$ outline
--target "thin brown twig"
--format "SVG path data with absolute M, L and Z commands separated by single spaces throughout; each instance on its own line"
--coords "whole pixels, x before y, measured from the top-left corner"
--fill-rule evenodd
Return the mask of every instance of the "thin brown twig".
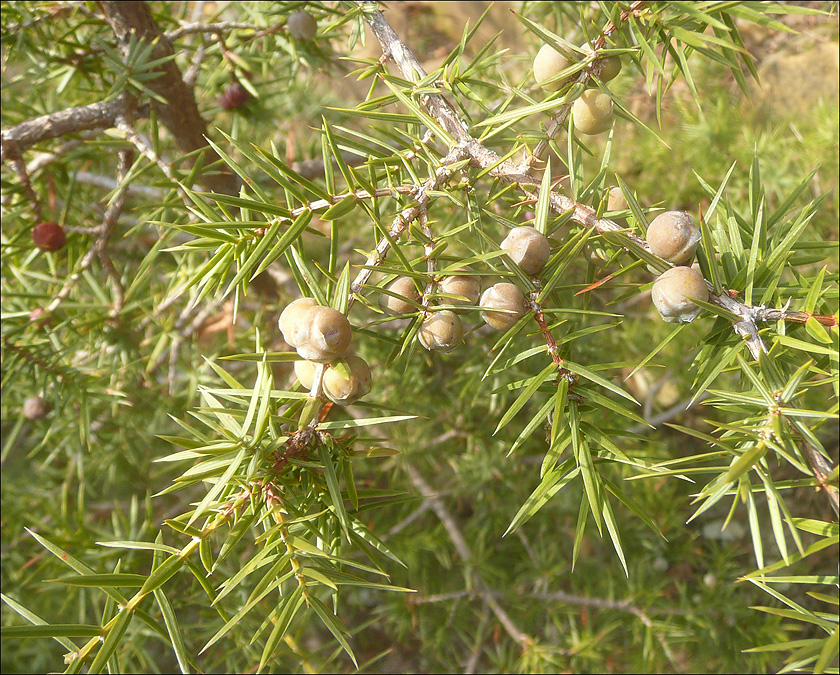
M 518 168 L 520 173 L 529 173 L 536 163 L 541 162 L 548 150 L 550 141 L 554 139 L 566 125 L 573 103 L 564 103 L 559 111 L 554 115 L 543 139 L 539 143 L 532 153 L 522 161 Z M 621 12 L 618 24 L 614 23 L 610 20 L 593 44 L 595 50 L 603 48 L 606 38 L 616 31 L 632 14 L 636 16 L 646 3 L 644 0 L 638 0 Z M 603 65 L 603 60 L 597 59 L 588 67 L 581 72 L 575 82 L 587 84 L 594 76 L 598 76 Z
M 486 586 L 476 572 L 473 567 L 471 550 L 457 524 L 442 501 L 425 480 L 418 470 L 410 464 L 406 464 L 405 468 L 411 481 L 426 500 L 430 501 L 431 507 L 442 523 L 456 550 L 466 566 L 472 579 L 478 594 L 497 618 L 508 634 L 524 651 L 534 645 L 534 640 L 517 626 L 496 600 L 493 594 Z
M 537 197 L 534 191 L 537 180 L 475 139 L 452 106 L 441 94 L 431 93 L 426 89 L 418 97 L 421 103 L 453 140 L 452 147 L 465 150 L 472 165 L 505 182 L 516 184 L 531 198 Z M 569 213 L 573 222 L 594 229 L 597 233 L 614 235 L 625 249 L 635 255 L 635 247 L 640 247 L 654 258 L 645 240 L 610 220 L 598 217 L 593 208 L 576 202 L 565 195 L 551 191 L 549 195 L 549 207 L 556 213 Z M 365 20 L 380 43 L 383 51 L 383 59 L 393 59 L 404 78 L 412 82 L 423 79 L 427 72 L 378 9 L 364 12 Z M 753 358 L 757 360 L 767 350 L 758 332 L 756 322 L 767 315 L 767 308 L 756 308 L 738 301 L 725 292 L 715 294 L 713 285 L 707 280 L 711 303 L 733 314 L 738 320 L 733 322 L 733 331 L 742 337 Z M 823 473 L 821 456 L 815 447 L 805 454 L 815 475 Z M 359 5 L 376 7 L 376 0 L 360 0 Z M 662 270 L 672 267 L 665 260 L 657 259 Z M 831 490 L 827 492 L 832 508 L 836 508 Z
M 396 241 L 405 231 L 413 220 L 426 209 L 430 198 L 429 193 L 435 190 L 448 181 L 453 172 L 452 165 L 465 158 L 466 154 L 464 149 L 455 145 L 443 159 L 435 174 L 414 190 L 415 204 L 405 208 L 395 217 L 389 231 L 389 237 L 382 237 L 374 250 L 369 255 L 364 267 L 360 271 L 350 286 L 350 295 L 348 305 L 348 312 L 361 292 L 363 286 L 371 276 L 374 267 L 384 260 L 391 246 L 390 240 Z
M 115 294 L 114 305 L 108 314 L 112 318 L 116 318 L 122 310 L 125 292 L 120 276 L 114 265 L 108 249 L 108 244 L 121 214 L 128 194 L 127 186 L 117 187 L 117 192 L 106 210 L 100 235 L 95 246 L 101 263 L 113 285 Z M 119 152 L 119 163 L 117 173 L 117 182 L 121 184 L 127 175 L 133 161 L 133 151 L 126 149 Z
M 31 184 L 29 173 L 25 164 L 20 156 L 11 157 L 11 164 L 17 175 L 23 189 L 24 193 L 29 201 L 30 207 L 35 217 L 37 223 L 43 221 L 42 208 L 40 199 Z
M 46 314 L 51 314 L 70 294 L 76 283 L 85 270 L 89 268 L 96 256 L 102 258 L 102 252 L 105 248 L 122 211 L 127 195 L 127 185 L 123 184 L 116 192 L 106 212 L 102 227 L 98 231 L 98 236 L 79 264 L 78 268 L 67 277 L 61 289 L 45 309 Z M 115 284 L 115 304 L 111 311 L 111 317 L 116 316 L 122 306 L 124 292 L 117 272 L 106 264 L 106 272 Z M 118 169 L 118 174 L 120 181 L 126 175 L 131 163 L 131 152 L 123 149 L 120 153 L 120 161 Z

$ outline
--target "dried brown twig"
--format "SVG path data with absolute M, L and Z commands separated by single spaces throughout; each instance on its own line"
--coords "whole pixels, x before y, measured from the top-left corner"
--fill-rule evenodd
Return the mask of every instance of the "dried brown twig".
M 114 319 L 123 307 L 124 291 L 119 275 L 115 269 L 107 250 L 108 243 L 124 206 L 127 195 L 127 185 L 124 184 L 118 189 L 106 211 L 102 226 L 98 230 L 98 237 L 79 264 L 78 268 L 67 277 L 61 289 L 45 309 L 46 314 L 54 312 L 57 308 L 70 294 L 76 283 L 83 273 L 92 264 L 94 257 L 99 257 L 105 270 L 115 287 L 115 300 L 114 305 L 109 314 Z M 120 156 L 117 174 L 119 183 L 125 177 L 130 167 L 133 153 L 127 149 L 120 152 Z

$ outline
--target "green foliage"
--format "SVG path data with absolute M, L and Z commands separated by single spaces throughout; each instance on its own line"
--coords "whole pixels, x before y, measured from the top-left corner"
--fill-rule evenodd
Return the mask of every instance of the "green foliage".
M 153 58 L 154 44 L 135 33 L 116 41 L 105 3 L 2 3 L 4 160 L 2 174 L 3 672 L 55 671 L 63 656 L 66 672 L 490 671 L 837 671 L 837 463 L 838 392 L 837 110 L 818 101 L 797 121 L 731 105 L 755 95 L 763 60 L 758 36 L 792 35 L 793 17 L 812 17 L 820 31 L 832 6 L 763 3 L 522 3 L 499 34 L 491 6 L 419 69 L 410 62 L 411 30 L 385 60 L 372 34 L 397 14 L 435 10 L 394 6 L 381 18 L 374 3 L 149 3 L 153 20 L 173 45 L 174 57 Z M 355 353 L 372 365 L 373 391 L 349 407 L 326 402 L 320 367 L 308 392 L 291 372 L 298 355 L 276 328 L 281 309 L 302 295 L 349 316 Z M 692 325 L 663 324 L 647 299 L 652 277 L 670 267 L 643 244 L 648 222 L 664 207 L 694 214 L 703 235 L 698 264 L 714 292 Z M 525 292 L 530 311 L 508 330 L 496 333 L 436 282 L 467 267 L 487 287 L 502 279 Z M 208 126 L 208 145 L 183 156 L 159 86 L 174 63 Z M 21 149 L 19 131 L 33 118 L 80 105 L 132 103 L 106 124 L 77 127 Z M 553 244 L 547 267 L 531 278 L 498 248 L 509 229 L 530 222 Z M 612 97 L 618 120 L 607 136 L 577 136 L 568 110 L 588 85 Z M 416 337 L 425 314 L 456 309 L 466 328 L 465 344 L 447 354 L 423 349 Z M 536 87 L 527 68 L 542 42 L 576 56 L 571 81 L 554 93 Z M 410 314 L 389 316 L 378 304 L 398 275 L 412 278 L 422 296 Z M 56 221 L 68 232 L 68 244 L 55 254 L 38 251 L 29 231 L 40 220 Z M 294 41 L 285 20 L 302 7 L 319 21 L 316 40 Z M 598 79 L 600 56 L 620 56 L 623 73 L 606 85 Z M 37 394 L 52 406 L 45 419 L 26 419 L 22 402 Z M 628 208 L 607 212 L 607 192 L 620 186 Z M 250 94 L 231 107 L 224 90 L 235 83 Z M 227 178 L 234 190 L 207 187 Z

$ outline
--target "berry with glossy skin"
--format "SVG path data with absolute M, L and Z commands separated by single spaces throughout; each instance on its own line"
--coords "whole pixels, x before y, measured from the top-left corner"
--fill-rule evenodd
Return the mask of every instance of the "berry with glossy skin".
M 433 350 L 445 352 L 450 352 L 462 342 L 464 331 L 462 323 L 457 314 L 450 310 L 440 310 L 432 313 L 424 320 L 418 332 L 418 338 L 421 344 L 428 350 Z
M 253 96 L 239 83 L 237 82 L 227 87 L 219 100 L 219 105 L 226 110 L 231 110 L 242 107 Z
M 26 400 L 23 405 L 23 413 L 25 418 L 32 421 L 43 419 L 50 410 L 50 406 L 46 400 L 39 396 L 35 396 Z
M 420 302 L 420 297 L 413 280 L 409 277 L 399 277 L 392 282 L 386 289 L 416 303 Z M 380 306 L 386 311 L 392 314 L 402 314 L 411 313 L 416 311 L 416 307 L 408 302 L 384 293 L 380 295 Z
M 709 291 L 703 276 L 699 271 L 689 267 L 675 267 L 668 270 L 659 277 L 654 284 L 651 295 L 654 304 L 664 320 L 671 323 L 687 323 L 692 321 L 701 313 L 701 308 L 693 302 L 692 298 L 704 301 L 709 300 Z
M 33 228 L 32 233 L 33 240 L 36 246 L 41 250 L 47 252 L 55 252 L 63 248 L 66 242 L 66 235 L 62 227 L 58 224 L 54 222 L 43 222 L 38 224 Z
M 317 366 L 317 364 L 309 361 L 302 360 L 294 362 L 294 370 L 295 374 L 302 386 L 306 390 L 311 390 L 313 385 Z
M 299 343 L 295 345 L 298 354 L 305 359 L 319 363 L 329 363 L 343 356 L 348 350 L 352 337 L 352 330 L 349 322 L 343 313 L 328 307 L 315 307 L 304 315 L 304 320 L 309 320 L 308 329 L 300 337 Z
M 587 90 L 573 103 L 573 116 L 575 128 L 582 133 L 588 135 L 596 135 L 608 131 L 611 127 L 614 119 L 612 99 L 606 94 L 597 90 Z
M 620 211 L 629 210 L 629 205 L 623 193 L 619 187 L 614 187 L 609 190 L 608 196 L 607 211 Z
M 283 311 L 280 316 L 278 324 L 286 342 L 293 347 L 297 347 L 304 338 L 312 319 L 307 317 L 313 310 L 319 306 L 315 300 L 307 297 L 303 297 L 296 300 L 289 304 Z
M 447 298 L 443 300 L 444 303 L 452 305 L 475 305 L 480 297 L 481 289 L 481 283 L 479 277 L 468 275 L 455 275 L 444 277 L 440 283 L 440 292 L 460 296 L 464 299 L 454 298 Z M 453 310 L 457 313 L 463 312 L 463 310 Z
M 518 264 L 523 271 L 530 276 L 535 276 L 543 269 L 550 256 L 550 245 L 547 238 L 534 228 L 530 226 L 521 226 L 512 229 L 500 245 L 501 249 L 506 251 L 511 259 Z
M 524 316 L 528 309 L 524 296 L 519 288 L 515 284 L 500 282 L 484 291 L 479 302 L 480 306 L 493 309 L 481 311 L 482 320 L 497 331 L 508 330 Z
M 350 355 L 330 366 L 324 376 L 323 385 L 325 393 L 330 400 L 338 404 L 345 404 L 352 403 L 370 392 L 372 383 L 371 371 L 367 363 L 362 359 L 354 355 Z
M 678 211 L 668 211 L 657 216 L 651 223 L 647 231 L 646 239 L 652 253 L 676 265 L 684 265 L 690 262 L 693 258 L 702 236 L 700 231 L 694 224 L 693 218 L 689 214 Z
M 290 15 L 287 21 L 287 25 L 289 32 L 294 39 L 307 41 L 313 39 L 317 32 L 317 22 L 312 16 L 303 11 L 296 11 Z
M 570 79 L 567 77 L 542 84 L 547 80 L 564 70 L 572 66 L 574 62 L 548 44 L 544 44 L 539 50 L 534 60 L 533 67 L 533 71 L 535 79 L 538 85 L 549 91 L 556 91 L 565 85 Z

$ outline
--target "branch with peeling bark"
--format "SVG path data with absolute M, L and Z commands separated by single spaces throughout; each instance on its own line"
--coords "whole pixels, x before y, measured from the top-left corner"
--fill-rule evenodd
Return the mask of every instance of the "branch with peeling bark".
M 453 139 L 452 148 L 461 148 L 470 159 L 471 165 L 504 182 L 515 184 L 531 198 L 536 198 L 535 188 L 541 181 L 509 160 L 505 160 L 474 138 L 451 104 L 441 94 L 429 94 L 427 89 L 417 98 L 435 120 Z M 645 240 L 610 220 L 597 217 L 595 210 L 560 193 L 551 191 L 549 201 L 550 209 L 559 214 L 570 212 L 571 221 L 594 230 L 600 234 L 609 234 L 629 252 L 637 257 L 639 248 L 657 262 L 662 271 L 672 266 L 652 254 Z M 423 79 L 427 74 L 418 60 L 393 29 L 379 10 L 375 1 L 367 0 L 358 3 L 363 7 L 365 20 L 382 47 L 384 59 L 392 59 L 404 78 L 412 82 Z M 733 330 L 742 337 L 753 358 L 757 359 L 767 350 L 758 332 L 756 321 L 786 319 L 785 310 L 778 310 L 770 315 L 765 307 L 756 308 L 738 301 L 725 292 L 715 295 L 713 285 L 707 281 L 710 292 L 710 302 L 739 318 L 733 325 Z M 805 443 L 807 447 L 805 454 L 813 471 L 818 477 L 826 475 L 831 467 L 816 449 Z M 838 510 L 837 490 L 821 481 L 833 509 Z
M 46 140 L 95 129 L 106 129 L 115 126 L 116 120 L 121 117 L 131 118 L 134 110 L 134 99 L 125 94 L 111 101 L 101 101 L 44 115 L 21 123 L 9 129 L 2 131 L 2 161 L 21 157 L 22 153 L 34 145 Z

